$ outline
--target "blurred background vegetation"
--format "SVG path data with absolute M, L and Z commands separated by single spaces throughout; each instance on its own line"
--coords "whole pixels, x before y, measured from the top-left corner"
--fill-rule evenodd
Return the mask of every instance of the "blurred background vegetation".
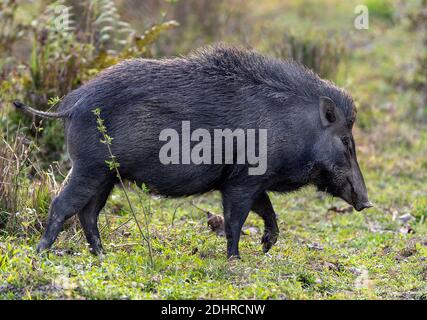
M 198 47 L 220 41 L 250 47 L 270 56 L 295 59 L 352 93 L 358 108 L 356 134 L 362 166 L 365 170 L 368 187 L 382 214 L 406 207 L 421 224 L 426 216 L 427 170 L 427 1 L 379 0 L 347 1 L 329 0 L 271 0 L 265 1 L 243 0 L 60 0 L 55 2 L 42 0 L 0 0 L 0 234 L 26 237 L 39 234 L 45 219 L 51 198 L 58 192 L 70 166 L 63 141 L 62 125 L 59 121 L 34 118 L 15 111 L 10 102 L 16 99 L 42 110 L 54 110 L 56 101 L 107 67 L 127 58 L 146 57 L 158 58 L 185 54 Z M 369 8 L 369 30 L 356 30 L 354 26 L 355 6 L 363 4 Z M 59 12 L 65 13 L 61 17 L 70 21 L 60 32 L 55 27 Z

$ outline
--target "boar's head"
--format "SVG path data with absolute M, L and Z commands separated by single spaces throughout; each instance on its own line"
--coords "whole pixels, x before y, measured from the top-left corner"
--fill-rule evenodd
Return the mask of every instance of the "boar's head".
M 318 108 L 320 117 L 316 141 L 313 149 L 314 167 L 312 181 L 319 189 L 341 198 L 350 204 L 358 211 L 371 207 L 373 205 L 369 202 L 365 183 L 357 159 L 356 152 L 356 148 L 352 133 L 352 129 L 355 116 L 355 109 L 352 102 L 350 107 L 349 114 L 345 115 L 342 108 L 338 107 L 331 98 L 322 96 L 319 100 Z

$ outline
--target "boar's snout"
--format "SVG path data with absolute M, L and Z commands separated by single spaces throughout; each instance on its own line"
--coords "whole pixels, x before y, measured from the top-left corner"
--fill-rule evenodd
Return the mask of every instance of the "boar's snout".
M 373 204 L 369 201 L 367 191 L 363 177 L 356 159 L 356 161 L 353 162 L 354 166 L 352 170 L 351 178 L 347 178 L 347 186 L 343 189 L 343 193 L 340 198 L 342 198 L 354 207 L 357 211 L 361 211 L 365 209 L 373 207 Z
M 361 210 L 369 208 L 373 207 L 373 205 L 368 199 L 367 201 L 360 203 L 356 203 L 354 206 L 357 211 L 363 211 Z

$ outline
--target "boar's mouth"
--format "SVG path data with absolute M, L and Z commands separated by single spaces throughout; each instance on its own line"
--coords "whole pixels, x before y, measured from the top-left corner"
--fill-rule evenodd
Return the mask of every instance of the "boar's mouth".
M 315 184 L 319 190 L 330 194 L 335 197 L 339 197 L 340 198 L 352 206 L 358 211 L 368 208 L 373 207 L 372 203 L 368 199 L 366 188 L 363 182 L 359 183 L 353 181 L 351 177 L 347 177 L 340 182 L 342 183 L 334 183 L 333 179 L 328 175 L 324 172 L 320 172 L 314 177 Z
M 346 178 L 348 185 L 351 188 L 345 188 L 341 197 L 344 200 L 354 207 L 357 211 L 361 211 L 368 208 L 373 207 L 373 204 L 367 199 L 363 200 L 359 199 L 361 198 L 356 191 L 353 183 L 350 178 Z M 347 189 L 351 189 L 349 191 L 349 195 Z

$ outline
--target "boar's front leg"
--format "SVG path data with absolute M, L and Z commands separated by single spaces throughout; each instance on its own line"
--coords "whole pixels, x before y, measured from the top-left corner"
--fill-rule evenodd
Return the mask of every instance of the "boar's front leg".
M 256 192 L 251 191 L 241 187 L 227 187 L 221 190 L 223 202 L 224 222 L 225 232 L 227 240 L 227 259 L 236 258 L 240 258 L 238 246 L 242 227 L 251 209 L 253 202 L 256 197 Z
M 276 218 L 276 214 L 274 210 L 268 195 L 266 192 L 262 192 L 256 199 L 253 204 L 252 210 L 260 216 L 261 216 L 264 221 L 265 229 L 261 241 L 263 245 L 263 251 L 264 253 L 268 252 L 273 245 L 277 242 L 279 231 Z

